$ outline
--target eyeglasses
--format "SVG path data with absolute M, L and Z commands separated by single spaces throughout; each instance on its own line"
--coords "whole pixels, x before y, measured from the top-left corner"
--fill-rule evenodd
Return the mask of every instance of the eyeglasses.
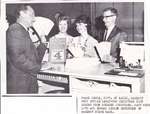
M 103 18 L 107 18 L 112 17 L 117 15 L 110 15 L 108 16 L 103 16 Z

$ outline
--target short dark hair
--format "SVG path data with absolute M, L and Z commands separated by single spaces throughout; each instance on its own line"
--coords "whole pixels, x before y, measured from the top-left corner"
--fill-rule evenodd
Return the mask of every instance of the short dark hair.
M 112 7 L 107 7 L 109 8 L 105 8 L 103 11 L 103 13 L 106 11 L 110 11 L 116 15 L 117 17 L 118 15 L 118 13 L 117 9 L 116 9 Z
M 67 21 L 68 27 L 70 27 L 71 21 L 69 16 L 61 15 L 59 16 L 57 22 L 58 20 L 57 24 L 59 24 L 59 22 L 63 20 Z
M 91 28 L 91 22 L 89 17 L 85 15 L 81 15 L 77 17 L 75 23 L 75 24 L 80 23 L 88 24 L 87 25 L 87 30 L 89 34 L 91 31 L 90 32 Z
M 20 11 L 27 11 L 28 10 L 28 6 L 31 6 L 28 4 L 19 4 L 16 9 L 15 13 L 15 17 L 18 18 L 19 18 L 20 14 Z
M 89 25 L 91 25 L 91 22 L 89 17 L 85 15 L 81 15 L 76 18 L 76 23 L 83 23 Z

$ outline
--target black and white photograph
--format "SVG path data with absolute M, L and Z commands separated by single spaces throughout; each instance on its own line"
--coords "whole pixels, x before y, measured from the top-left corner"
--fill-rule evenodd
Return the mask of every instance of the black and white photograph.
M 22 3 L 10 4 L 6 4 L 6 19 L 8 23 L 8 28 L 6 32 L 7 65 L 6 90 L 7 88 L 6 94 L 39 94 L 48 93 L 46 94 L 57 93 L 79 94 L 91 92 L 96 93 L 106 92 L 125 93 L 141 93 L 145 91 L 144 80 L 144 64 L 145 60 L 144 55 L 144 2 L 129 2 L 123 3 L 119 2 L 115 3 L 114 2 L 104 3 L 105 2 L 97 3 L 78 3 L 34 3 L 26 4 Z
M 19 0 L 13 1 L 5 0 L 0 3 L 0 20 L 2 28 L 0 31 L 2 39 L 1 50 L 1 95 L 3 103 L 4 113 L 9 114 L 13 109 L 13 113 L 19 114 L 17 111 L 23 110 L 20 104 L 26 106 L 29 110 L 30 102 L 36 105 L 33 107 L 39 107 L 43 105 L 41 109 L 37 109 L 36 113 L 39 114 L 41 110 L 49 110 L 47 113 L 60 113 L 63 109 L 62 113 L 69 114 L 124 114 L 128 113 L 137 114 L 145 114 L 150 106 L 150 98 L 148 94 L 150 84 L 150 80 L 149 76 L 150 72 L 149 68 L 149 59 L 150 55 L 149 44 L 148 20 L 147 4 L 143 1 L 127 1 L 123 2 L 119 1 L 98 1 L 62 0 L 56 0 L 58 1 L 48 0 L 41 1 L 35 0 Z M 48 104 L 53 107 L 52 112 L 47 108 Z M 16 106 L 14 109 L 10 106 L 15 103 L 15 98 L 16 100 Z M 56 101 L 59 105 L 52 105 Z M 57 111 L 60 106 L 62 110 Z M 30 112 L 34 112 L 32 108 Z M 20 106 L 19 110 L 16 108 Z M 38 98 L 40 103 L 38 104 Z M 25 113 L 28 113 L 28 109 Z

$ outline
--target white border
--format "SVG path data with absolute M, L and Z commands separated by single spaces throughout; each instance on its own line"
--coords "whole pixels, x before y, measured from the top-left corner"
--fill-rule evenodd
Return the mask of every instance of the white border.
M 7 28 L 7 23 L 5 19 L 6 17 L 6 8 L 5 8 L 7 3 L 69 3 L 90 2 L 88 3 L 95 2 L 113 2 L 144 2 L 144 19 L 144 33 L 145 39 L 144 37 L 145 43 L 145 50 L 146 54 L 145 59 L 146 61 L 145 68 L 146 71 L 145 78 L 146 92 L 144 93 L 150 93 L 150 72 L 149 68 L 150 64 L 148 63 L 150 63 L 149 58 L 150 60 L 150 49 L 149 51 L 150 41 L 149 36 L 150 36 L 149 32 L 150 28 L 149 26 L 150 14 L 148 11 L 148 7 L 150 9 L 149 7 L 148 0 L 145 2 L 142 0 L 130 0 L 132 1 L 125 0 L 121 1 L 115 0 L 105 0 L 107 1 L 99 0 L 55 0 L 57 1 L 49 0 L 2 0 L 1 5 L 1 20 L 0 20 L 2 28 L 1 31 L 1 38 L 2 36 L 1 43 L 2 43 L 1 48 L 1 52 L 0 50 L 1 56 L 1 91 L 2 93 L 6 93 L 6 85 L 4 81 L 5 80 L 6 80 L 6 48 L 6 39 L 5 32 Z
M 58 99 L 57 97 L 53 98 L 49 97 L 45 98 L 41 97 L 17 97 L 13 98 L 9 97 L 2 97 L 2 105 L 1 110 L 2 108 L 2 114 L 11 114 L 9 113 L 17 114 L 21 114 L 19 113 L 25 114 L 29 113 L 38 114 L 43 114 L 41 113 L 48 114 L 58 114 L 62 113 L 67 114 L 77 114 L 75 108 L 77 108 L 76 103 L 71 101 L 76 98 L 60 98 Z M 6 58 L 6 46 L 5 31 L 7 24 L 6 25 L 5 14 L 5 3 L 28 3 L 35 3 L 39 2 L 44 3 L 65 3 L 72 2 L 76 3 L 77 2 L 81 2 L 81 0 L 74 0 L 70 1 L 66 0 L 40 0 L 17 0 L 19 1 L 13 0 L 2 0 L 1 4 L 0 28 L 1 39 L 0 44 L 1 42 L 0 46 L 1 74 L 1 92 L 3 93 L 6 91 L 3 80 L 5 80 L 6 74 L 6 62 L 5 64 Z M 145 16 L 144 21 L 144 33 L 145 47 L 146 57 L 145 55 L 146 63 L 145 65 L 146 69 L 146 74 L 145 78 L 146 88 L 146 93 L 142 94 L 139 94 L 144 96 L 149 101 L 146 101 L 150 103 L 150 11 L 149 0 L 146 0 L 146 2 L 143 0 L 121 0 L 122 3 L 123 2 L 145 2 L 144 5 L 144 12 Z M 113 0 L 88 0 L 88 2 L 113 2 L 115 1 L 120 2 L 120 1 L 116 0 L 112 1 Z M 150 113 L 148 110 L 145 110 L 145 112 L 139 114 L 146 114 Z M 134 96 L 138 96 L 135 94 L 130 94 L 130 95 Z M 82 2 L 87 2 L 87 0 L 82 0 Z M 132 114 L 137 114 L 137 113 L 133 111 Z M 111 96 L 109 95 L 107 94 L 107 96 Z M 67 103 L 68 101 L 68 105 Z

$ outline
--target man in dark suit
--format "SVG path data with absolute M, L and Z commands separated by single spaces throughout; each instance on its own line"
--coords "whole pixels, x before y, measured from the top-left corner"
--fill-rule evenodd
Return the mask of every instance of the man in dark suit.
M 31 40 L 28 32 L 28 28 L 31 27 L 34 21 L 35 15 L 33 8 L 29 5 L 21 5 L 17 8 L 16 13 L 16 19 L 17 17 L 16 23 L 12 24 L 8 29 L 6 33 L 7 49 L 7 93 L 10 94 L 23 94 L 34 93 L 38 93 L 37 73 L 38 73 L 41 67 L 41 62 L 46 49 L 46 46 L 41 41 L 36 48 L 35 46 Z
M 118 62 L 119 59 L 119 55 L 120 51 L 119 46 L 120 42 L 125 41 L 127 41 L 127 34 L 124 32 L 118 27 L 117 28 L 116 22 L 118 15 L 117 9 L 113 8 L 109 7 L 111 8 L 107 8 L 103 10 L 103 20 L 105 24 L 106 28 L 103 33 L 103 41 L 107 41 L 111 42 L 111 48 L 110 55 L 115 58 L 116 58 Z

